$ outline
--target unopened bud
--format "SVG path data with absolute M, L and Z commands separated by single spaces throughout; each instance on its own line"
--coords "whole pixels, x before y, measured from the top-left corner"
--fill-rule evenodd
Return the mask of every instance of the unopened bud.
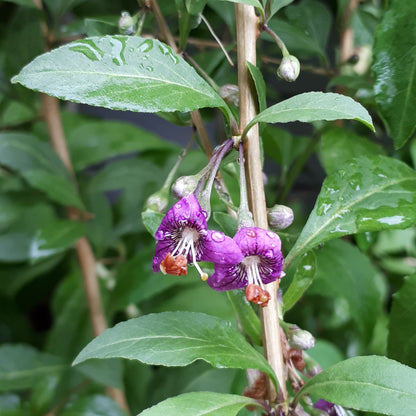
M 237 85 L 231 84 L 226 84 L 222 86 L 221 86 L 219 90 L 219 94 L 224 100 L 227 104 L 233 105 L 238 107 L 239 103 L 239 90 Z
M 179 200 L 180 199 L 186 197 L 190 194 L 194 192 L 198 183 L 196 176 L 182 176 L 177 179 L 172 186 L 171 190 L 175 198 Z
M 277 75 L 282 79 L 289 82 L 292 82 L 296 80 L 300 72 L 300 65 L 299 61 L 296 57 L 292 55 L 288 55 L 283 58 L 279 67 L 277 71 Z
M 294 218 L 294 214 L 292 209 L 286 206 L 282 205 L 276 205 L 268 210 L 268 219 L 269 225 L 273 228 L 278 230 L 282 230 L 288 227 L 292 224 Z
M 124 12 L 121 12 L 121 16 L 118 22 L 118 27 L 121 34 L 127 35 L 131 35 L 135 33 L 134 26 L 136 22 L 136 19 L 130 15 L 130 13 L 126 11 L 122 11 Z
M 166 208 L 168 205 L 168 191 L 164 189 L 162 189 L 155 193 L 150 196 L 149 197 L 146 202 L 145 207 L 146 209 L 157 212 L 163 212 Z
M 300 329 L 297 325 L 293 325 L 289 328 L 288 335 L 288 339 L 291 346 L 303 350 L 307 350 L 315 346 L 315 339 L 311 333 L 305 330 Z
M 305 372 L 308 376 L 313 377 L 323 371 L 321 367 L 311 356 L 306 353 L 303 354 L 303 355 L 305 363 Z

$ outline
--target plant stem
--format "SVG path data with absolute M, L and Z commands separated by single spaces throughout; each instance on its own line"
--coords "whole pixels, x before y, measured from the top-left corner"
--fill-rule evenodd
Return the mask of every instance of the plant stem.
M 90 244 L 86 237 L 82 237 L 75 245 L 77 256 L 80 264 L 87 300 L 94 336 L 97 336 L 106 330 L 107 326 L 97 277 L 95 269 L 96 260 Z M 76 181 L 72 164 L 67 146 L 60 113 L 59 100 L 46 94 L 42 94 L 42 110 L 45 121 L 47 125 L 51 141 L 55 151 L 65 165 L 72 179 L 76 187 Z M 128 412 L 128 406 L 124 395 L 121 390 L 111 387 L 107 387 L 107 394 L 115 400 L 122 408 Z M 79 211 L 72 208 L 68 208 L 68 215 L 71 220 L 80 220 L 80 215 Z
M 240 110 L 240 130 L 243 131 L 246 126 L 256 115 L 256 99 L 250 84 L 250 78 L 246 63 L 247 61 L 256 64 L 257 17 L 253 7 L 240 4 L 235 4 L 236 16 L 237 38 L 238 73 L 239 96 Z M 268 306 L 261 308 L 261 316 L 263 332 L 263 344 L 266 358 L 276 374 L 279 384 L 279 401 L 287 401 L 286 379 L 285 375 L 279 324 L 277 302 L 278 283 L 274 282 L 266 286 L 271 296 Z M 256 226 L 268 229 L 261 159 L 258 127 L 257 125 L 248 131 L 244 147 L 245 153 L 246 177 L 248 186 L 251 209 L 253 213 Z M 277 397 L 273 384 L 269 381 L 269 399 L 271 403 L 275 402 Z

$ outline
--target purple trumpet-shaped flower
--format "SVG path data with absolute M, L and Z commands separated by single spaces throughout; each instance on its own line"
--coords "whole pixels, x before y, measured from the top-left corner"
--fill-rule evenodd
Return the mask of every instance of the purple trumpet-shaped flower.
M 242 258 L 242 254 L 234 241 L 229 237 L 218 231 L 207 230 L 206 216 L 195 196 L 191 193 L 174 204 L 164 217 L 155 235 L 157 242 L 155 254 L 153 260 L 153 271 L 157 273 L 160 269 L 164 274 L 181 275 L 187 274 L 187 263 L 193 263 L 197 269 L 202 280 L 207 280 L 208 276 L 198 265 L 198 261 L 206 261 L 217 262 L 221 264 L 230 259 L 237 262 Z
M 215 272 L 208 280 L 209 286 L 218 291 L 246 288 L 246 298 L 262 306 L 266 306 L 271 295 L 264 289 L 264 285 L 277 280 L 282 274 L 282 269 L 283 257 L 281 251 L 281 242 L 279 237 L 275 233 L 256 227 L 244 227 L 237 232 L 233 239 L 241 251 L 242 256 L 240 260 L 236 261 L 230 258 L 226 262 L 221 264 L 214 260 Z

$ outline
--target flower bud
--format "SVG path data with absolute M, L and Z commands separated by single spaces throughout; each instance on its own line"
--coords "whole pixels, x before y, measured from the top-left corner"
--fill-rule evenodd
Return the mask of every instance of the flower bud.
M 268 221 L 270 226 L 275 229 L 280 230 L 284 229 L 288 227 L 292 224 L 294 218 L 294 214 L 292 209 L 286 206 L 282 205 L 276 205 L 268 210 Z
M 313 377 L 323 371 L 320 365 L 311 357 L 306 353 L 303 354 L 303 355 L 305 363 L 305 372 L 308 376 Z
M 134 26 L 136 22 L 136 19 L 135 19 L 131 16 L 129 12 L 125 11 L 123 11 L 122 13 L 121 11 L 121 16 L 118 22 L 118 27 L 121 34 L 128 35 L 132 35 L 135 33 Z
M 173 194 L 175 198 L 179 200 L 180 199 L 186 197 L 190 194 L 194 192 L 198 183 L 196 176 L 182 176 L 177 179 L 173 184 L 171 188 Z
M 288 335 L 288 339 L 291 346 L 303 350 L 307 350 L 315 346 L 315 339 L 311 333 L 305 330 L 300 329 L 297 325 L 293 325 L 289 328 Z
M 146 202 L 145 207 L 148 210 L 158 212 L 163 212 L 166 208 L 168 205 L 168 191 L 164 189 L 161 189 L 155 193 L 150 196 L 149 197 Z
M 300 72 L 300 65 L 299 61 L 296 57 L 292 55 L 288 55 L 283 58 L 279 67 L 277 71 L 277 75 L 282 79 L 289 82 L 292 82 L 296 80 Z
M 219 90 L 219 94 L 224 100 L 227 104 L 233 105 L 238 107 L 239 103 L 239 90 L 237 85 L 231 84 L 226 84 L 222 86 L 221 86 Z

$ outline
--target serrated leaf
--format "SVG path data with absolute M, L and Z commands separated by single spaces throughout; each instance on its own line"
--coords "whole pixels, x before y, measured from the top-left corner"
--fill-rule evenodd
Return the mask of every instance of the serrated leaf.
M 379 112 L 393 141 L 396 148 L 403 146 L 416 129 L 416 121 L 414 115 L 416 111 L 416 102 L 414 98 L 416 94 L 416 34 L 412 23 L 416 18 L 416 6 L 414 2 L 407 2 L 393 1 L 378 27 L 375 38 L 374 60 L 373 71 L 375 75 L 374 91 Z
M 48 375 L 61 372 L 66 368 L 57 357 L 37 351 L 36 349 L 28 345 L 18 344 L 5 344 L 0 347 L 0 391 L 30 388 L 41 376 Z
M 200 313 L 186 312 L 163 312 L 158 314 L 147 315 L 121 323 L 108 330 L 95 339 L 82 350 L 73 363 L 75 365 L 91 358 L 125 358 L 140 361 L 151 365 L 184 366 L 200 359 L 207 362 L 216 367 L 239 368 L 243 369 L 252 368 L 257 368 L 269 375 L 276 384 L 275 374 L 263 356 L 250 346 L 240 334 L 226 322 L 218 318 Z
M 299 264 L 296 269 L 296 271 L 292 281 L 288 289 L 284 294 L 283 298 L 283 302 L 285 311 L 287 311 L 293 307 L 300 298 L 306 291 L 312 283 L 315 276 L 316 268 L 316 259 L 314 254 L 311 250 L 303 255 Z
M 253 399 L 244 396 L 207 392 L 192 392 L 169 398 L 166 400 L 142 412 L 137 416 L 159 416 L 163 414 L 171 416 L 234 416 L 244 407 L 248 405 L 261 407 L 258 402 Z
M 416 173 L 401 161 L 382 156 L 362 157 L 352 160 L 344 165 L 336 172 L 328 176 L 324 182 L 313 210 L 297 241 L 287 256 L 285 261 L 288 265 L 294 257 L 328 240 L 340 237 L 344 235 L 385 229 L 406 228 L 416 222 Z
M 395 416 L 408 416 L 414 413 L 416 406 L 416 370 L 392 360 L 379 356 L 354 357 L 336 364 L 309 380 L 296 396 L 297 399 L 306 394 L 310 394 L 336 404 L 358 410 L 374 412 Z
M 173 111 L 189 111 L 205 107 L 216 107 L 227 108 L 226 104 L 212 88 L 197 74 L 198 73 L 168 46 L 156 40 L 137 37 L 117 36 L 87 38 L 73 42 L 38 57 L 24 68 L 12 81 L 59 98 L 112 109 L 142 112 Z
M 333 93 L 311 92 L 307 92 L 295 96 L 272 106 L 260 113 L 249 123 L 244 132 L 245 134 L 254 125 L 259 122 L 276 123 L 284 123 L 296 121 L 309 122 L 323 120 L 353 119 L 361 122 L 373 130 L 374 129 L 370 115 L 363 106 L 349 97 Z
M 388 349 L 388 356 L 412 367 L 416 368 L 416 335 L 414 329 L 414 318 L 416 315 L 416 275 L 405 277 L 403 285 L 394 296 L 389 322 Z
M 32 261 L 37 261 L 43 258 L 51 256 L 64 251 L 74 245 L 77 240 L 85 234 L 85 225 L 79 222 L 67 220 L 63 220 L 59 221 L 56 221 L 38 230 L 31 242 L 29 254 Z

